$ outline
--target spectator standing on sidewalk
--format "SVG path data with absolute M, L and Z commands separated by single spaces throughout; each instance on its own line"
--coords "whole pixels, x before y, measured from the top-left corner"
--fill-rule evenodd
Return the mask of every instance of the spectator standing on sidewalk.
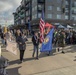
M 17 32 L 18 35 L 17 38 L 16 42 L 17 41 L 20 53 L 20 63 L 24 62 L 23 61 L 23 58 L 26 47 L 26 43 L 27 39 L 24 34 L 21 33 L 19 29 Z
M 5 45 L 5 35 L 2 31 L 1 36 L 2 44 Z
M 34 48 L 33 52 L 32 57 L 34 57 L 36 51 L 36 59 L 38 59 L 38 55 L 39 45 L 39 39 L 38 34 L 39 33 L 35 32 L 32 38 L 32 40 Z
M 2 34 L 2 30 L 0 25 L 0 38 Z

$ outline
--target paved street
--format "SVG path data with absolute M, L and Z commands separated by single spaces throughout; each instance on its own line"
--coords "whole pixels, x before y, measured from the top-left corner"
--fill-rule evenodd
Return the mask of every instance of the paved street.
M 76 0 L 0 0 L 0 75 L 39 75 L 76 75 Z M 40 56 L 39 57 L 38 61 L 36 57 L 36 53 L 34 58 L 33 53 L 33 43 L 34 45 L 34 49 L 37 49 L 37 56 Z M 53 47 L 50 54 L 49 56 L 49 52 L 45 52 L 46 50 L 50 50 L 52 47 L 51 48 L 51 44 Z M 61 47 L 58 51 L 57 47 L 58 48 L 57 46 L 60 46 L 65 48 L 63 52 Z M 40 46 L 39 43 L 40 42 L 44 42 L 43 45 L 42 49 L 41 47 L 41 43 Z M 40 49 L 41 48 L 43 52 L 41 54 Z M 19 51 L 20 48 L 20 50 L 25 50 L 25 52 L 25 54 L 24 51 Z M 38 45 L 39 45 L 39 53 L 38 52 Z M 18 48 L 19 46 L 19 49 L 18 49 L 16 48 L 16 44 Z M 67 44 L 66 48 L 65 46 L 65 44 Z M 55 47 L 56 43 L 58 45 L 56 46 Z M 52 45 L 52 41 L 54 44 Z M 26 47 L 26 51 L 25 49 L 25 45 Z M 17 50 L 17 54 L 16 56 L 16 52 Z M 16 43 L 17 41 L 18 45 Z M 6 46 L 7 44 L 7 47 L 4 47 Z M 3 46 L 2 44 L 3 42 Z M 24 58 L 23 57 L 24 54 Z M 7 51 L 6 49 L 7 48 Z
M 65 54 L 61 54 L 61 53 L 56 51 L 56 52 L 53 53 L 53 55 L 49 56 L 46 55 L 46 53 L 39 53 L 39 60 L 34 60 L 36 59 L 32 58 L 33 47 L 32 44 L 28 43 L 30 44 L 27 44 L 27 48 L 25 52 L 24 61 L 22 64 L 19 64 L 19 51 L 17 55 L 18 56 L 16 56 L 5 50 L 5 48 L 2 48 L 2 55 L 9 60 L 9 65 L 7 69 L 9 75 L 76 75 L 76 45 L 72 46 L 67 46 L 65 49 L 66 54 L 65 52 Z

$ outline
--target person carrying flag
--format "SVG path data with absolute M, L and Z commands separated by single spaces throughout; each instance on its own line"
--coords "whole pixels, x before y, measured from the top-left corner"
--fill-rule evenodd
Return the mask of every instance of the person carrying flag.
M 34 48 L 33 52 L 32 57 L 34 57 L 36 51 L 36 59 L 38 59 L 38 54 L 39 44 L 39 40 L 38 33 L 36 32 L 34 32 L 34 34 L 32 38 L 32 40 Z

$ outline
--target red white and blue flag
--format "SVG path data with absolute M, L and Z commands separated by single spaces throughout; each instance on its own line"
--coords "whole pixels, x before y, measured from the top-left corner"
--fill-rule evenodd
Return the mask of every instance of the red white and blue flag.
M 44 11 L 42 9 L 42 16 L 40 20 L 39 29 L 40 27 L 40 42 L 42 43 L 44 40 L 44 28 L 45 24 L 44 17 Z

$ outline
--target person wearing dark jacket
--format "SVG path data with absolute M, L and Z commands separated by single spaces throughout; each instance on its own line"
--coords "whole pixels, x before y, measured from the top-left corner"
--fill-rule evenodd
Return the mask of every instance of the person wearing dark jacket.
M 65 52 L 64 53 L 65 41 L 65 36 L 66 38 L 65 33 L 66 32 L 62 31 L 58 34 L 58 47 L 61 47 L 62 47 L 62 52 L 60 52 L 64 54 Z M 61 50 L 58 48 L 58 52 Z
M 36 59 L 38 59 L 38 51 L 39 47 L 38 49 L 39 45 L 39 39 L 38 34 L 39 33 L 35 32 L 32 38 L 32 40 L 34 47 L 33 53 L 32 57 L 34 57 L 36 51 Z
M 26 48 L 26 44 L 27 38 L 23 35 L 25 34 L 18 33 L 17 40 L 16 40 L 18 44 L 20 52 L 20 61 L 22 64 L 24 53 Z M 19 32 L 20 32 L 20 31 L 19 30 Z
M 1 38 L 2 31 L 1 26 L 0 29 L 0 36 Z
M 6 38 L 5 40 L 6 36 L 2 31 L 1 36 L 2 44 L 5 45 L 6 45 Z

